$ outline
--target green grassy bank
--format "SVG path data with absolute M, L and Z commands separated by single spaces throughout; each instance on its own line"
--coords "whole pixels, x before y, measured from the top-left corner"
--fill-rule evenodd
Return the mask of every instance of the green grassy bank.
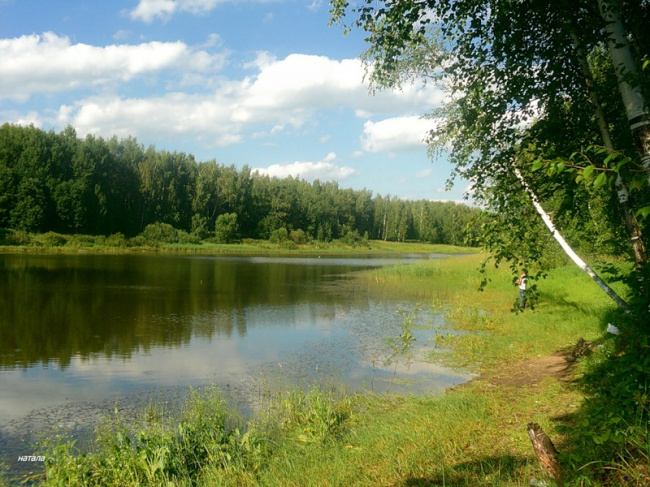
M 539 300 L 534 310 L 517 313 L 510 311 L 518 293 L 508 272 L 496 269 L 487 271 L 492 284 L 483 292 L 477 291 L 481 277 L 476 270 L 482 256 L 471 256 L 372 270 L 359 277 L 368 284 L 386 292 L 416 295 L 422 303 L 446 314 L 450 326 L 462 333 L 438 335 L 436 339 L 441 351 L 432 358 L 482 374 L 473 381 L 437 396 L 340 395 L 325 389 L 271 393 L 258 414 L 247 423 L 237 418 L 214 390 L 192 396 L 179 418 L 169 419 L 159 405 L 152 405 L 137 424 L 126 426 L 117 414 L 98 430 L 95 451 L 81 456 L 71 442 L 54 438 L 46 448 L 46 476 L 32 479 L 45 485 L 266 485 L 270 486 L 367 485 L 529 486 L 532 480 L 539 485 L 557 485 L 539 466 L 526 431 L 528 422 L 540 423 L 560 451 L 566 485 L 642 485 L 647 473 L 647 443 L 643 444 L 643 424 L 633 425 L 638 433 L 633 442 L 627 436 L 617 443 L 625 455 L 617 455 L 615 449 L 598 450 L 607 441 L 587 443 L 582 436 L 581 422 L 589 420 L 578 379 L 607 358 L 614 335 L 605 334 L 607 324 L 618 317 L 608 298 L 587 277 L 572 267 L 557 268 L 538 284 Z M 551 373 L 544 359 L 551 354 L 572 348 L 581 337 L 591 342 L 593 353 L 568 369 Z
M 335 240 L 328 242 L 309 241 L 299 242 L 290 239 L 272 242 L 267 240 L 245 239 L 236 243 L 217 243 L 207 240 L 189 239 L 185 241 L 168 242 L 140 237 L 128 239 L 119 234 L 109 236 L 77 235 L 65 235 L 52 232 L 41 234 L 35 234 L 19 231 L 0 229 L 0 252 L 11 253 L 33 252 L 44 253 L 140 253 L 144 252 L 167 253 L 234 254 L 310 254 L 314 255 L 343 253 L 366 254 L 393 253 L 441 253 L 445 254 L 478 253 L 480 249 L 440 244 L 431 244 L 415 242 L 395 242 L 379 240 Z

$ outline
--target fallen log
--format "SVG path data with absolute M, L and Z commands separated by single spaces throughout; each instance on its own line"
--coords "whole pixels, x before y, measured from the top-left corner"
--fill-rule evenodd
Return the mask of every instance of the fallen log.
M 560 467 L 558 459 L 558 452 L 553 443 L 538 424 L 534 423 L 528 423 L 527 430 L 534 450 L 542 466 L 554 479 L 559 480 L 560 478 Z

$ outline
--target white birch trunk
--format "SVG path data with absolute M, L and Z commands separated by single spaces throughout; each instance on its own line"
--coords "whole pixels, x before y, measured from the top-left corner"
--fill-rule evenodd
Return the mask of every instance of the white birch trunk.
M 605 24 L 608 46 L 618 81 L 619 89 L 626 111 L 629 125 L 639 153 L 643 167 L 648 171 L 648 184 L 650 184 L 650 122 L 645 106 L 644 95 L 639 85 L 633 86 L 628 81 L 630 75 L 635 73 L 636 69 L 624 29 L 623 23 L 619 11 L 606 0 L 598 0 L 599 9 Z
M 593 77 L 587 59 L 576 34 L 570 29 L 570 36 L 573 41 L 580 66 L 584 77 L 591 102 L 594 106 L 596 118 L 604 145 L 609 151 L 614 151 L 614 146 L 612 141 L 608 123 L 603 109 L 594 86 Z M 627 230 L 632 244 L 636 265 L 638 266 L 647 261 L 645 247 L 641 235 L 642 235 L 640 227 L 634 213 L 629 205 L 629 192 L 627 186 L 617 171 L 616 177 L 615 186 L 619 203 L 625 220 Z
M 535 208 L 550 231 L 552 235 L 575 264 L 593 279 L 610 298 L 615 301 L 618 306 L 627 312 L 631 312 L 626 302 L 597 275 L 575 252 L 569 245 L 558 231 L 551 218 L 542 207 L 533 191 L 527 183 L 519 170 L 514 167 L 514 173 L 530 197 Z

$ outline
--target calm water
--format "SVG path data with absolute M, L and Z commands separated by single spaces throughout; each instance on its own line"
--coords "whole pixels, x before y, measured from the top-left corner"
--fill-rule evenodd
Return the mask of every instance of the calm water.
M 44 411 L 63 410 L 58 408 L 101 403 L 147 391 L 215 383 L 228 387 L 248 377 L 280 375 L 299 381 L 330 378 L 342 380 L 352 388 L 371 387 L 378 391 L 385 390 L 393 369 L 382 361 L 387 355 L 383 338 L 400 333 L 401 315 L 396 311 L 413 307 L 415 302 L 373 293 L 350 280 L 353 271 L 419 259 L 440 258 L 436 255 L 420 256 L 345 258 L 216 257 L 190 256 L 0 255 L 0 433 L 29 416 L 47 417 Z M 398 377 L 416 379 L 418 390 L 433 390 L 466 380 L 466 376 L 417 361 L 408 368 L 400 367 Z M 440 318 L 423 311 L 415 321 L 436 326 Z M 418 333 L 417 346 L 429 346 L 426 341 L 436 331 L 429 329 Z

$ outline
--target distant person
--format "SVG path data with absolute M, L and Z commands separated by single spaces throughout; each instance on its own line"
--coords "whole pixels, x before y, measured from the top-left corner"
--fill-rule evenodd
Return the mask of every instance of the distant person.
M 525 293 L 527 285 L 527 269 L 522 269 L 519 277 L 516 282 L 519 288 L 520 308 L 522 311 L 525 307 L 526 299 Z

